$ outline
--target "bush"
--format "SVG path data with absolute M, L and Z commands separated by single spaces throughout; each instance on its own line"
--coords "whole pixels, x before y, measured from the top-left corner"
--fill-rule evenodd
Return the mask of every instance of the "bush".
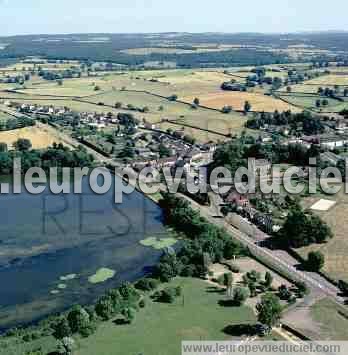
M 230 268 L 231 272 L 236 273 L 240 273 L 240 269 L 239 266 L 238 266 L 234 264 L 230 265 Z

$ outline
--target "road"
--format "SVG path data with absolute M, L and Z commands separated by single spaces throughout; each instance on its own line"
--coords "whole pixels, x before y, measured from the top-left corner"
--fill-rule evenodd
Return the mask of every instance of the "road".
M 260 246 L 257 241 L 227 223 L 224 218 L 216 218 L 219 203 L 219 198 L 213 198 L 211 206 L 202 206 L 191 199 L 184 195 L 179 195 L 189 201 L 192 207 L 200 212 L 201 216 L 205 218 L 211 223 L 223 228 L 234 238 L 249 249 L 252 254 L 257 258 L 266 259 L 268 264 L 276 269 L 281 269 L 285 274 L 290 275 L 292 279 L 304 282 L 317 294 L 319 293 L 330 297 L 341 304 L 345 301 L 338 295 L 339 291 L 337 287 L 330 283 L 318 274 L 305 271 L 298 270 L 296 266 L 299 264 L 297 260 L 284 251 L 278 250 L 270 250 Z M 102 156 L 90 148 L 86 147 L 88 151 L 94 155 L 96 159 L 105 164 L 107 163 L 113 166 L 118 166 L 113 161 Z M 67 140 L 76 144 L 76 141 L 64 134 L 63 134 Z M 269 238 L 267 234 L 262 233 L 262 238 Z
M 211 223 L 226 230 L 231 236 L 247 247 L 254 256 L 258 258 L 266 259 L 269 265 L 282 270 L 294 280 L 305 282 L 309 288 L 318 293 L 318 292 L 332 298 L 337 302 L 342 304 L 344 300 L 338 296 L 339 291 L 337 287 L 330 283 L 319 275 L 318 274 L 305 271 L 298 270 L 296 266 L 300 263 L 297 260 L 284 251 L 276 251 L 267 249 L 263 247 L 259 246 L 257 242 L 245 234 L 241 232 L 229 224 L 222 218 L 215 218 L 216 207 L 202 206 L 188 198 L 182 195 L 180 195 L 191 203 L 192 208 L 199 211 L 202 217 L 206 218 Z

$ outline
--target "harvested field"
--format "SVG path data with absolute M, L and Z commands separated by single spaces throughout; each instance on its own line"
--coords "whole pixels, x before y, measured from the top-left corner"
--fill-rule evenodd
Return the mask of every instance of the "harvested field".
M 18 139 L 22 138 L 29 139 L 32 143 L 32 147 L 35 149 L 40 149 L 45 148 L 53 144 L 54 142 L 59 143 L 61 142 L 65 144 L 62 139 L 59 138 L 59 134 L 54 134 L 52 130 L 48 128 L 43 125 L 38 125 L 34 127 L 29 127 L 8 131 L 0 132 L 0 142 L 7 143 L 10 149 L 13 147 L 13 143 L 17 141 Z
M 331 75 L 325 75 L 318 78 L 316 78 L 306 82 L 306 84 L 326 85 L 326 86 L 335 85 L 347 85 L 348 87 L 348 74 L 347 76 L 343 75 L 333 75 L 329 74 Z
M 269 96 L 258 94 L 243 92 L 218 92 L 220 93 L 208 94 L 200 97 L 200 101 L 202 105 L 216 109 L 220 109 L 224 106 L 228 105 L 232 106 L 236 110 L 243 110 L 245 101 L 249 101 L 252 107 L 251 110 L 253 111 L 257 111 L 274 112 L 275 110 L 282 111 L 290 110 L 294 112 L 300 111 L 299 109 L 293 106 L 282 101 Z M 188 96 L 183 99 L 188 102 L 192 102 L 193 98 L 192 96 Z

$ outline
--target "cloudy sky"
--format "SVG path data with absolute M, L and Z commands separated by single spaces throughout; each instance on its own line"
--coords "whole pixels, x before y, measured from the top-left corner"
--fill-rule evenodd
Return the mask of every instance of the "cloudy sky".
M 348 0 L 334 0 L 327 2 L 320 0 L 180 0 L 171 1 L 165 0 L 28 0 L 0 0 L 0 36 L 18 34 L 60 33 L 107 32 L 169 32 L 173 31 L 194 32 L 285 32 L 335 30 L 348 30 Z

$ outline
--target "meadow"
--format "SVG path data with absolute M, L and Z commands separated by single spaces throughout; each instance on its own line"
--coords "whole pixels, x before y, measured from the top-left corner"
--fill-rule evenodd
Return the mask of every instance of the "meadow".
M 348 282 L 348 265 L 347 261 L 348 247 L 347 232 L 348 234 L 348 196 L 344 191 L 344 186 L 338 194 L 331 196 L 319 196 L 306 198 L 303 202 L 304 207 L 308 208 L 311 206 L 321 198 L 328 200 L 334 200 L 337 204 L 327 211 L 313 211 L 317 214 L 326 222 L 328 223 L 332 230 L 335 237 L 323 245 L 313 245 L 296 250 L 305 258 L 306 258 L 309 252 L 315 250 L 315 251 L 320 250 L 325 256 L 325 265 L 323 271 L 324 271 L 333 278 L 337 280 L 342 279 Z
M 117 325 L 112 321 L 101 324 L 96 333 L 92 337 L 78 340 L 79 349 L 76 351 L 76 355 L 111 355 L 140 354 L 163 355 L 165 350 L 165 355 L 176 355 L 180 352 L 182 340 L 228 340 L 232 337 L 224 332 L 224 328 L 230 325 L 245 324 L 254 324 L 256 318 L 251 308 L 245 306 L 228 309 L 219 305 L 218 301 L 224 299 L 224 293 L 214 292 L 207 282 L 201 280 L 178 278 L 172 282 L 171 286 L 181 285 L 184 294 L 173 304 L 155 303 L 146 296 L 146 307 L 137 313 L 135 323 L 128 325 Z
M 293 106 L 275 98 L 255 93 L 243 92 L 217 92 L 219 93 L 206 94 L 199 97 L 201 104 L 207 107 L 215 108 L 216 109 L 220 109 L 225 106 L 232 106 L 233 109 L 238 110 L 243 110 L 245 102 L 248 101 L 251 105 L 251 111 L 258 111 L 273 112 L 276 110 L 281 111 L 285 111 L 290 110 L 294 112 L 300 111 L 299 109 Z M 194 98 L 190 96 L 183 99 L 188 102 L 189 102 Z

